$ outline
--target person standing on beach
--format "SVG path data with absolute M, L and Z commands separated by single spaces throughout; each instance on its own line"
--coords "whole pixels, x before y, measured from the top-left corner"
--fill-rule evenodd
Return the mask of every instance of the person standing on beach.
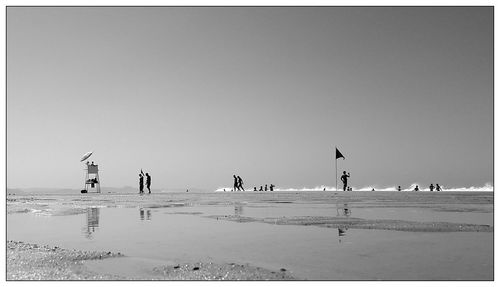
M 439 184 L 436 184 L 436 191 L 441 191 L 441 186 L 440 188 Z
M 241 177 L 239 176 L 237 176 L 238 190 L 241 188 L 241 190 L 245 191 L 244 187 L 243 186 L 243 181 Z
M 415 186 L 414 191 L 419 191 L 419 188 L 417 184 L 416 187 Z
M 234 180 L 234 184 L 233 186 L 234 190 L 232 191 L 236 191 L 239 190 L 238 180 L 236 176 L 237 175 L 233 175 Z
M 347 171 L 343 171 L 343 175 L 341 176 L 341 180 L 343 183 L 343 191 L 346 191 L 348 180 L 347 178 L 350 177 L 350 172 L 348 173 L 345 172 Z
M 141 174 L 139 174 L 139 194 L 142 194 L 143 192 L 143 186 L 144 188 L 143 179 L 143 175 Z
M 146 175 L 146 186 L 149 192 L 150 195 L 151 193 L 150 187 L 151 183 L 151 177 L 147 172 Z
M 396 190 L 401 191 L 401 186 L 398 186 L 398 189 Z
M 431 184 L 429 188 L 431 192 L 434 191 L 434 187 L 432 183 Z

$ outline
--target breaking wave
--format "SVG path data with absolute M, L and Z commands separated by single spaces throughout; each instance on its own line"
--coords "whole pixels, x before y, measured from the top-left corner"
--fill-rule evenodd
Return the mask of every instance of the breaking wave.
M 473 186 L 465 187 L 441 186 L 442 191 L 463 191 L 478 192 L 487 191 L 491 192 L 495 190 L 491 183 L 486 183 L 484 186 L 480 187 Z M 310 187 L 294 188 L 288 188 L 278 187 L 273 190 L 277 191 L 293 192 L 306 191 L 336 191 L 335 187 L 322 185 L 311 188 Z M 381 187 L 377 185 L 373 185 L 371 186 L 365 186 L 360 188 L 353 186 L 352 189 L 354 191 L 397 191 L 397 186 Z M 418 183 L 414 183 L 409 186 L 405 187 L 401 186 L 401 191 L 413 191 L 418 184 L 419 187 L 419 191 L 430 191 L 429 186 L 425 187 Z M 216 192 L 227 192 L 232 191 L 232 187 L 221 187 L 216 190 Z M 246 189 L 246 191 L 253 191 L 253 189 Z M 337 190 L 342 191 L 342 187 Z

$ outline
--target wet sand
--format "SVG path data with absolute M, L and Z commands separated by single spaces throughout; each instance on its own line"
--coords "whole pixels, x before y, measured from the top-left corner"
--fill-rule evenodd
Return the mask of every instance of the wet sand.
M 92 209 L 139 209 L 141 220 L 149 220 L 148 217 L 169 216 L 186 220 L 192 217 L 217 222 L 234 222 L 238 224 L 262 224 L 270 226 L 294 226 L 298 228 L 319 228 L 334 229 L 339 239 L 350 238 L 341 232 L 351 233 L 355 230 L 378 230 L 382 232 L 408 232 L 412 234 L 480 233 L 493 235 L 493 193 L 465 192 L 420 193 L 400 192 L 292 192 L 259 193 L 251 192 L 242 193 L 188 193 L 156 194 L 140 196 L 135 194 L 33 195 L 8 196 L 7 203 L 8 217 L 30 215 L 57 217 L 63 218 L 86 214 Z M 297 270 L 299 263 L 290 266 L 296 270 L 289 270 L 286 261 L 280 266 L 266 263 L 263 259 L 244 259 L 250 256 L 228 255 L 222 259 L 201 261 L 191 258 L 169 258 L 168 262 L 142 262 L 140 266 L 149 266 L 143 273 L 126 272 L 127 267 L 135 264 L 136 257 L 130 257 L 122 251 L 85 251 L 34 245 L 41 242 L 24 243 L 8 241 L 7 276 L 9 280 L 183 280 L 291 280 L 295 279 L 364 280 L 371 278 L 391 280 L 403 279 L 424 280 L 441 279 L 458 280 L 462 279 L 493 280 L 493 263 L 481 263 L 487 272 L 479 271 L 477 275 L 460 277 L 444 273 L 424 275 L 420 277 L 397 277 L 383 270 L 371 275 L 346 270 L 344 277 L 320 271 Z M 23 234 L 20 227 L 8 227 L 7 239 L 11 239 L 9 228 L 14 228 L 16 234 Z M 112 265 L 122 266 L 121 270 L 113 270 Z M 474 218 L 463 223 L 461 218 Z

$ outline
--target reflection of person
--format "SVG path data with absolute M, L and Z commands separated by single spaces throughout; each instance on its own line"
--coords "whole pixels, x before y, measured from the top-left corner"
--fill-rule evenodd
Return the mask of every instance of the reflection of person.
M 146 175 L 146 186 L 149 191 L 149 195 L 151 192 L 150 188 L 151 182 L 151 177 L 147 172 Z
M 348 173 L 345 172 L 347 171 L 343 171 L 343 175 L 341 176 L 341 180 L 343 183 L 343 191 L 346 191 L 348 180 L 347 178 L 350 177 L 350 172 Z
M 144 185 L 143 178 L 142 174 L 139 174 L 139 193 L 141 194 L 143 193 L 143 189 Z

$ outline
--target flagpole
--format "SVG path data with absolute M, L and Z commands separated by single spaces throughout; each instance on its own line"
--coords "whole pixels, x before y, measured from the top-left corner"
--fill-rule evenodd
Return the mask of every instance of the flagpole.
M 337 155 L 335 155 L 335 163 L 336 177 L 335 175 L 336 183 L 336 188 L 335 192 L 337 192 L 338 188 L 337 181 L 338 180 L 337 173 Z M 335 145 L 336 150 L 337 152 L 337 148 Z

